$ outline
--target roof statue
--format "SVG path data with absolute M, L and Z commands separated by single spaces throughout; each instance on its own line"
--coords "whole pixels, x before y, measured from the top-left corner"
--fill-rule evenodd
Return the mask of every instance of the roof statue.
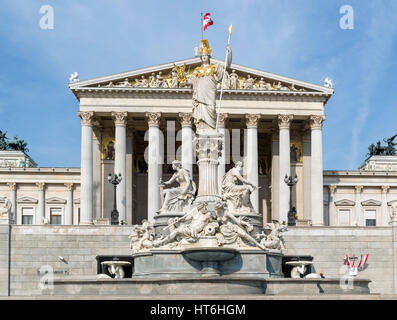
M 6 139 L 9 139 L 6 136 L 6 132 L 3 133 L 0 129 L 0 151 L 3 150 L 7 150 L 7 143 Z
M 79 77 L 78 72 L 75 72 L 71 74 L 69 78 L 70 83 L 79 82 Z
M 324 85 L 326 88 L 330 88 L 330 89 L 334 88 L 334 86 L 333 81 L 329 78 L 327 77 L 324 81 Z
M 23 141 L 25 140 L 20 139 L 19 140 L 17 136 L 14 136 L 13 140 L 8 139 L 6 136 L 6 132 L 3 133 L 0 129 L 0 151 L 21 151 L 25 153 L 29 151 L 27 147 L 27 142 Z
M 383 141 L 388 144 L 386 146 L 382 146 L 380 141 L 378 141 L 375 146 L 375 144 L 371 144 L 368 148 L 369 152 L 367 155 L 369 157 L 376 155 L 385 156 L 392 156 L 397 155 L 396 151 L 396 147 L 397 143 L 394 142 L 394 140 L 397 136 L 397 134 L 389 138 L 384 138 Z

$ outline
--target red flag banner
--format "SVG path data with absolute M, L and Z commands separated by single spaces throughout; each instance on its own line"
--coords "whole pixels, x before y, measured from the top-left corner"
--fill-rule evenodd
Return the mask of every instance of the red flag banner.
M 208 26 L 213 25 L 213 22 L 210 16 L 210 13 L 206 13 L 203 17 L 203 30 L 206 30 Z

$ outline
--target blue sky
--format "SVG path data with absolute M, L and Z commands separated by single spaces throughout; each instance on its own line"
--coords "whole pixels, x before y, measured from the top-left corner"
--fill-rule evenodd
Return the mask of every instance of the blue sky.
M 228 25 L 233 22 L 234 30 L 232 38 L 233 59 L 235 63 L 322 85 L 325 76 L 332 78 L 335 84 L 335 93 L 324 109 L 327 117 L 323 130 L 323 151 L 324 169 L 355 170 L 365 158 L 368 145 L 397 133 L 396 75 L 397 23 L 397 1 L 387 0 L 360 1 L 356 0 L 343 1 L 295 0 L 199 1 L 67 0 L 2 0 L 0 8 L 0 129 L 8 132 L 8 138 L 17 135 L 29 142 L 30 156 L 42 167 L 80 167 L 80 122 L 77 116 L 78 102 L 68 88 L 68 76 L 77 70 L 82 80 L 192 57 L 194 53 L 193 49 L 200 39 L 200 12 L 210 12 L 215 23 L 204 33 L 213 48 L 214 58 L 223 59 Z M 340 7 L 347 4 L 354 8 L 354 30 L 344 30 L 339 27 Z M 39 25 L 41 6 L 49 4 L 54 8 L 54 30 L 42 30 Z

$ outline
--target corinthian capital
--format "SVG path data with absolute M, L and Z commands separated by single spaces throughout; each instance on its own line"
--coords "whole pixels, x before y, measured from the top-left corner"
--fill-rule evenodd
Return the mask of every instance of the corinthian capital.
M 43 182 L 39 182 L 35 184 L 37 185 L 35 186 L 37 186 L 39 191 L 43 191 L 45 188 L 45 183 Z
M 325 116 L 321 115 L 320 116 L 316 115 L 311 115 L 310 118 L 310 126 L 312 130 L 315 129 L 322 129 L 322 124 L 325 119 Z
M 16 190 L 16 183 L 14 182 L 10 182 L 6 184 L 9 186 L 10 190 Z
M 81 124 L 84 125 L 92 126 L 93 122 L 94 113 L 93 111 L 83 112 L 84 111 L 79 111 L 78 114 L 81 120 Z
M 247 114 L 245 115 L 246 119 L 246 122 L 247 128 L 257 128 L 259 119 L 260 119 L 260 114 Z
M 149 112 L 145 114 L 148 122 L 149 127 L 159 127 L 160 122 L 161 118 L 161 113 L 159 112 Z
M 192 113 L 181 113 L 183 112 L 179 113 L 179 116 L 182 128 L 183 127 L 191 127 L 192 125 L 192 120 L 193 118 Z
M 357 193 L 361 193 L 361 192 L 363 188 L 363 186 L 359 185 L 361 186 L 355 186 L 355 192 Z
M 390 186 L 384 185 L 382 186 L 381 187 L 382 193 L 387 193 L 390 188 Z
M 277 119 L 278 121 L 278 125 L 280 129 L 288 129 L 290 126 L 291 122 L 293 118 L 293 115 L 283 115 L 279 114 Z
M 73 189 L 74 184 L 72 183 L 66 183 L 63 185 L 65 185 L 68 191 L 72 191 Z
M 337 186 L 335 185 L 330 185 L 328 186 L 330 193 L 334 194 L 332 193 L 335 193 Z
M 220 113 L 218 116 L 218 127 L 223 128 L 225 127 L 226 122 L 229 115 L 228 113 Z
M 127 122 L 128 112 L 112 112 L 111 114 L 114 120 L 116 126 L 126 126 Z

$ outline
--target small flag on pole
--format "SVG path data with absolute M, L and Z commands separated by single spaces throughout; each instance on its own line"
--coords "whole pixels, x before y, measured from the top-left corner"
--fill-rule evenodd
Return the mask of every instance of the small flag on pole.
M 210 16 L 210 13 L 206 13 L 203 17 L 203 30 L 206 30 L 208 26 L 213 25 L 213 22 Z

